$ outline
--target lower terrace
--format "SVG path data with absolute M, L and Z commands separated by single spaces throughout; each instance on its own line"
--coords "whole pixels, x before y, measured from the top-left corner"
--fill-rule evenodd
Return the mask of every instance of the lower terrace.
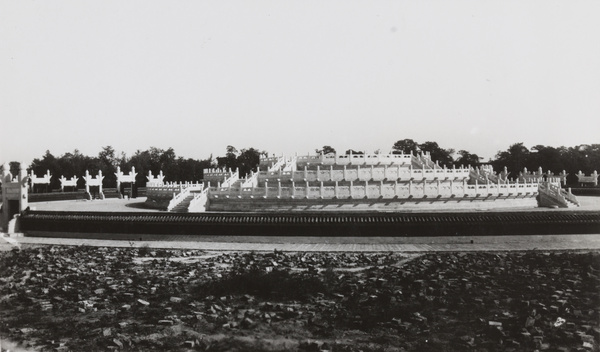
M 29 206 L 32 210 L 53 211 L 78 211 L 101 212 L 161 212 L 161 210 L 147 208 L 145 205 L 146 197 L 130 199 L 81 200 L 71 201 L 62 201 L 33 203 Z M 432 209 L 430 205 L 426 204 L 405 210 L 407 212 L 454 212 L 458 211 L 473 212 L 473 208 L 461 208 L 461 204 L 457 203 L 454 207 L 447 209 Z M 600 197 L 588 196 L 578 196 L 581 206 L 576 209 L 583 211 L 587 210 L 594 211 L 600 211 Z M 477 210 L 478 211 L 503 212 L 508 211 L 548 211 L 548 208 L 517 207 L 508 209 L 501 209 L 494 208 L 492 203 L 487 203 L 489 207 L 485 207 Z M 570 209 L 552 209 L 552 211 L 570 211 Z

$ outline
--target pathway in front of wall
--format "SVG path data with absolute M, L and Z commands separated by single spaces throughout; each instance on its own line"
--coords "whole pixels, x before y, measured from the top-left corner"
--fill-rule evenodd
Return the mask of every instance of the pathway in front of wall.
M 370 244 L 368 238 L 354 239 L 335 237 L 259 237 L 255 236 L 246 238 L 239 236 L 233 238 L 175 235 L 144 235 L 141 239 L 109 239 L 29 237 L 21 235 L 4 236 L 0 249 L 9 249 L 13 246 L 24 245 L 53 245 L 115 247 L 139 247 L 202 250 L 233 251 L 267 251 L 314 252 L 436 252 L 459 251 L 512 251 L 535 250 L 549 251 L 556 250 L 600 250 L 600 234 L 594 235 L 549 235 L 527 236 L 483 236 L 461 237 L 429 237 L 373 238 Z

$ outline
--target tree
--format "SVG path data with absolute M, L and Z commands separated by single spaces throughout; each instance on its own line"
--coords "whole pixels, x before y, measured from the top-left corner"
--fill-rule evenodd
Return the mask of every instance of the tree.
M 28 171 L 40 176 L 46 174 L 48 169 L 52 175 L 55 175 L 51 178 L 51 182 L 49 186 L 50 189 L 55 189 L 60 187 L 59 176 L 55 176 L 63 174 L 59 160 L 47 149 L 42 159 L 34 158 L 28 169 Z
M 228 145 L 226 151 L 226 155 L 223 157 L 217 157 L 217 164 L 219 168 L 221 168 L 235 170 L 237 169 L 237 159 L 239 154 L 238 150 L 234 147 L 230 145 Z
M 17 177 L 18 177 L 21 167 L 21 163 L 17 161 L 11 161 L 9 162 L 8 163 L 8 170 L 7 170 L 11 175 L 13 179 Z M 4 165 L 0 164 L 0 176 L 4 170 Z M 0 184 L 4 181 L 0 180 Z M 1 191 L 0 194 L 1 196 Z M 1 201 L 0 204 L 1 206 Z
M 410 139 L 402 139 L 404 140 L 399 140 L 395 142 L 392 148 L 392 153 L 395 154 L 402 154 L 400 153 L 408 154 L 412 154 L 416 153 L 419 149 L 419 146 L 414 140 Z
M 164 181 L 181 182 L 198 182 L 202 180 L 203 176 L 203 169 L 211 167 L 212 159 L 212 155 L 209 159 L 203 160 L 197 160 L 189 158 L 178 157 L 172 147 L 165 150 L 155 147 L 151 147 L 146 151 L 137 150 L 131 158 L 121 157 L 120 164 L 122 170 L 130 170 L 133 165 L 137 174 L 136 182 L 139 187 L 143 187 L 147 182 L 147 176 L 149 172 L 156 177 L 162 170 L 165 177 Z
M 345 151 L 345 154 L 355 154 L 360 155 L 358 154 L 363 154 L 365 153 L 361 151 L 357 151 L 353 149 L 349 149 Z
M 13 177 L 17 177 L 19 173 L 21 166 L 20 162 L 16 161 L 10 161 L 9 164 L 10 171 L 13 176 Z
M 104 176 L 104 184 L 106 188 L 116 187 L 116 175 L 115 175 L 119 161 L 115 156 L 115 150 L 110 146 L 104 146 L 98 155 L 98 158 L 102 172 Z
M 237 168 L 239 172 L 239 177 L 244 177 L 252 172 L 256 172 L 258 170 L 258 166 L 260 162 L 260 155 L 266 155 L 266 152 L 262 152 L 254 148 L 250 148 L 248 149 L 242 149 L 241 153 L 237 158 Z
M 164 174 L 169 176 L 164 178 L 167 180 L 172 181 L 181 181 L 181 177 L 180 177 L 176 154 L 173 148 L 169 147 L 167 150 L 163 150 L 162 154 L 159 156 L 160 168 L 164 173 Z
M 459 156 L 454 163 L 458 166 L 477 166 L 483 158 L 478 156 L 477 154 L 472 154 L 465 150 L 462 150 L 458 151 Z
M 211 167 L 212 158 L 207 159 L 203 160 L 197 160 L 189 158 L 185 160 L 183 157 L 179 157 L 177 161 L 179 172 L 179 181 L 190 181 L 195 182 L 199 181 L 203 179 L 203 170 Z
M 573 148 L 572 154 L 577 155 L 578 163 L 578 167 L 583 173 L 588 174 L 592 173 L 594 171 L 600 171 L 600 144 L 593 144 L 589 145 L 585 144 L 584 145 L 580 145 Z
M 145 186 L 147 182 L 147 176 L 150 171 L 153 175 L 157 175 L 161 170 L 157 160 L 154 169 L 153 167 L 151 154 L 148 150 L 142 151 L 138 149 L 129 159 L 125 158 L 121 160 L 120 166 L 122 170 L 131 170 L 132 167 L 135 167 L 135 169 L 138 174 L 136 177 L 136 183 L 141 187 Z
M 496 159 L 492 163 L 493 167 L 500 170 L 506 166 L 509 172 L 516 177 L 527 165 L 528 160 L 530 153 L 528 149 L 521 142 L 513 144 L 505 151 L 499 151 L 496 155 Z
M 247 175 L 252 171 L 257 171 L 261 155 L 267 155 L 266 151 L 260 151 L 254 148 L 242 149 L 241 152 L 231 145 L 227 147 L 227 152 L 225 156 L 216 158 L 218 167 L 222 168 L 231 169 L 232 171 L 239 170 L 239 177 L 243 177 Z
M 550 171 L 555 173 L 559 173 L 565 168 L 564 159 L 559 149 L 553 147 L 549 147 L 542 145 L 537 145 L 531 148 L 527 162 L 527 168 L 533 170 L 537 170 L 540 166 L 545 171 Z
M 439 147 L 438 143 L 429 141 L 418 145 L 420 150 L 424 152 L 429 152 L 432 160 L 439 162 L 440 165 L 445 165 L 449 166 L 453 164 L 454 161 L 452 155 L 455 151 L 452 149 L 444 149 Z
M 317 154 L 322 154 L 324 155 L 332 153 L 336 154 L 336 150 L 332 147 L 328 145 L 326 145 L 321 148 L 323 149 L 317 149 L 315 150 Z
M 101 148 L 103 149 L 99 152 L 98 157 L 103 164 L 108 168 L 112 168 L 116 169 L 116 168 L 118 164 L 118 160 L 115 156 L 116 152 L 112 146 L 106 146 Z

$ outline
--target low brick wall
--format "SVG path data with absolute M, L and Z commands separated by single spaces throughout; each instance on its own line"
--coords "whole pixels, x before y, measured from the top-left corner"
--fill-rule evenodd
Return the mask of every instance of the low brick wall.
M 535 195 L 523 195 L 521 196 L 487 197 L 453 198 L 417 198 L 395 199 L 321 199 L 317 200 L 311 199 L 284 199 L 270 198 L 238 199 L 234 197 L 227 199 L 210 199 L 208 209 L 212 211 L 258 212 L 265 211 L 279 212 L 284 211 L 324 211 L 328 212 L 345 211 L 410 211 L 447 210 L 453 207 L 464 209 L 508 209 L 517 207 L 524 208 L 534 208 L 538 206 Z
M 20 217 L 21 231 L 26 234 L 30 231 L 38 235 L 66 232 L 89 233 L 170 234 L 258 236 L 412 236 L 518 235 L 541 234 L 571 234 L 600 233 L 600 214 L 596 211 L 543 211 L 529 212 L 427 213 L 305 213 L 255 213 L 251 214 L 229 213 L 126 213 L 26 211 Z

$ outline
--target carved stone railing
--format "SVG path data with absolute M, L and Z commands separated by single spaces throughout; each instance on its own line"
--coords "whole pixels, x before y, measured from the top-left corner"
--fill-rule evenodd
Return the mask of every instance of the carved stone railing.
M 208 194 L 209 199 L 237 199 L 268 198 L 291 199 L 298 198 L 323 199 L 346 198 L 371 198 L 394 199 L 425 198 L 457 198 L 470 197 L 483 198 L 490 197 L 535 196 L 538 192 L 538 183 L 486 184 L 468 184 L 465 179 L 461 181 L 445 180 L 438 180 L 430 182 L 426 181 L 415 182 L 411 181 L 405 182 L 375 182 L 363 181 L 341 186 L 324 186 L 322 182 L 317 186 L 308 183 L 285 185 L 278 181 L 277 186 L 271 186 L 268 182 L 265 187 L 210 187 Z
M 574 205 L 579 206 L 580 204 L 578 200 L 570 191 L 566 191 L 560 187 L 560 182 L 559 184 L 548 182 L 541 182 L 539 185 L 539 190 L 540 194 L 544 195 L 547 199 L 542 200 L 543 202 L 542 206 L 550 206 L 569 207 L 569 202 L 573 203 Z
M 226 187 L 234 185 L 239 179 L 239 171 L 237 170 L 234 172 L 227 178 L 221 183 L 221 186 Z
M 167 209 L 167 211 L 171 211 L 185 199 L 191 194 L 191 192 L 190 188 L 185 188 L 187 189 L 183 189 L 179 194 L 174 194 L 172 199 L 169 203 Z
M 449 179 L 460 180 L 469 178 L 469 169 L 465 168 L 439 168 L 435 169 L 427 168 L 414 168 L 410 166 L 393 165 L 373 166 L 375 165 L 365 166 L 358 165 L 349 167 L 344 166 L 344 169 L 333 169 L 333 166 L 321 168 L 319 165 L 316 170 L 308 170 L 305 165 L 305 170 L 289 171 L 284 171 L 280 170 L 272 171 L 258 171 L 258 183 L 271 182 L 277 182 L 281 181 L 285 183 L 294 182 L 304 182 L 359 181 L 382 181 L 405 180 L 425 180 L 432 181 L 438 179 Z
M 201 191 L 204 187 L 204 183 L 182 183 L 178 184 L 171 184 L 163 186 L 157 187 L 151 187 L 150 190 L 154 197 L 157 193 L 153 192 L 156 188 L 161 188 L 161 193 L 170 191 L 174 191 L 172 194 L 172 198 L 167 206 L 167 210 L 170 211 L 178 205 L 185 199 L 190 196 L 192 191 Z M 147 197 L 151 198 L 150 195 Z M 147 192 L 149 191 L 147 188 Z
M 296 159 L 296 164 L 302 166 L 310 164 L 311 165 L 390 165 L 397 165 L 410 164 L 412 156 L 411 154 L 328 154 L 326 155 L 318 155 L 298 156 Z
M 283 168 L 286 164 L 286 160 L 284 156 L 280 156 L 282 157 L 278 157 L 277 161 L 272 165 L 269 168 L 268 166 L 268 170 L 277 170 Z
M 470 183 L 474 183 L 476 179 L 478 183 L 492 183 L 496 184 L 501 183 L 508 183 L 508 180 L 505 178 L 503 179 L 496 175 L 491 168 L 487 167 L 487 168 L 482 167 L 476 168 L 469 166 L 469 171 Z
M 282 170 L 282 171 L 289 172 L 295 171 L 297 168 L 297 156 L 294 156 L 288 160 Z
M 253 187 L 258 185 L 258 178 L 259 174 L 257 173 L 251 172 L 250 176 L 243 180 L 242 185 L 242 187 Z
M 197 193 L 194 193 L 194 197 L 193 198 L 190 202 L 188 206 L 188 212 L 205 212 L 208 204 L 208 195 L 209 189 L 208 187 Z
M 580 204 L 576 196 L 571 193 L 571 189 L 569 187 L 568 191 L 564 190 L 565 189 L 560 188 L 561 195 L 565 198 L 573 203 L 578 206 L 580 206 Z
M 188 188 L 191 188 L 191 190 L 200 190 L 204 188 L 204 184 L 202 183 L 183 182 L 181 183 L 168 182 L 161 185 L 151 185 L 146 187 L 146 194 L 148 198 L 153 199 L 159 199 L 172 198 L 173 194 L 177 194 Z

